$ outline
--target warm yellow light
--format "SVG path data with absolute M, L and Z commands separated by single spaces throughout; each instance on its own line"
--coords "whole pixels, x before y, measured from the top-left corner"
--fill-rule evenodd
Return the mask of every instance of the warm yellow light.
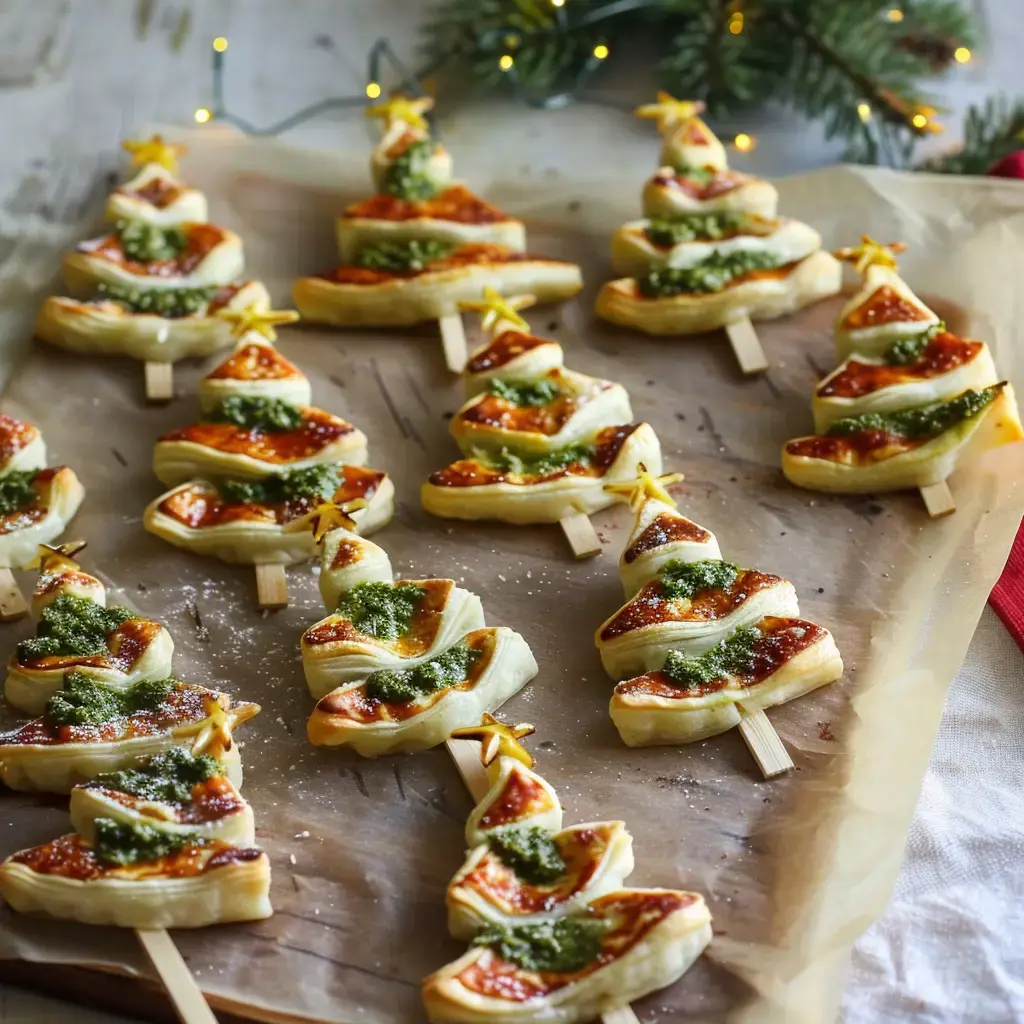
M 911 118 L 911 124 L 916 128 L 922 128 L 926 126 L 928 122 L 927 118 L 924 114 L 918 113 Z
M 731 34 L 738 35 L 742 33 L 744 28 L 744 15 L 740 12 L 736 12 L 730 16 L 728 23 L 728 29 Z
M 375 82 L 369 82 L 366 86 L 365 92 L 367 97 L 371 99 L 377 99 L 381 94 L 381 87 L 379 83 Z
M 904 21 L 904 12 L 898 8 L 893 8 L 888 10 L 886 16 L 891 23 L 898 23 Z
M 862 122 L 867 122 L 870 120 L 872 111 L 870 105 L 865 102 L 857 103 L 857 113 Z
M 504 71 L 508 71 L 513 67 L 514 61 L 513 57 L 506 54 L 501 57 L 499 61 L 499 67 Z
M 510 49 L 514 49 L 518 47 L 521 41 L 520 37 L 515 34 L 510 34 L 505 36 L 505 45 Z
M 216 37 L 213 41 L 213 47 L 216 52 L 224 52 L 228 47 L 228 40 L 224 37 Z
M 599 60 L 603 60 L 609 56 L 609 49 L 605 44 L 600 44 L 594 47 L 593 56 Z
M 552 6 L 558 8 L 564 6 L 566 0 L 551 0 Z
M 744 133 L 739 133 L 734 138 L 733 143 L 736 149 L 742 152 L 748 152 L 752 150 L 756 147 L 756 139 L 751 135 Z
M 212 117 L 212 113 L 209 109 L 201 107 L 195 110 L 194 115 L 194 119 L 196 123 L 203 124 L 209 122 Z
M 972 54 L 969 48 L 962 46 L 955 49 L 953 56 L 955 61 L 962 64 L 967 63 L 972 59 Z

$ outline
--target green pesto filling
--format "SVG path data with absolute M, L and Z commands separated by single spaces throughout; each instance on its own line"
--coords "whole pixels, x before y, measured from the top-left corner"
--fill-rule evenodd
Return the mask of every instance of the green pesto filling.
M 36 636 L 22 641 L 17 645 L 17 658 L 20 663 L 48 656 L 68 656 L 83 657 L 107 654 L 107 637 L 123 623 L 140 616 L 124 607 L 107 608 L 88 598 L 62 594 L 44 608 L 36 628 Z
M 423 200 L 434 196 L 440 189 L 429 173 L 429 163 L 435 148 L 435 143 L 430 138 L 414 142 L 390 164 L 384 176 L 383 192 L 407 200 Z
M 227 501 L 240 504 L 278 505 L 305 499 L 328 499 L 336 493 L 342 478 L 341 464 L 323 463 L 270 476 L 258 481 L 224 480 L 217 484 L 221 496 Z
M 79 672 L 71 672 L 65 676 L 62 689 L 53 694 L 47 702 L 43 717 L 46 724 L 54 728 L 64 726 L 98 726 L 139 712 L 156 711 L 164 704 L 171 693 L 180 684 L 174 679 L 141 681 L 125 689 L 114 689 L 96 681 Z
M 878 431 L 913 440 L 933 438 L 977 415 L 993 402 L 1001 390 L 1001 385 L 995 385 L 979 390 L 969 389 L 952 399 L 890 413 L 869 413 L 837 420 L 828 429 L 827 434 L 833 436 L 843 436 L 866 431 Z
M 561 393 L 557 383 L 545 377 L 535 381 L 503 380 L 497 378 L 491 381 L 489 388 L 490 393 L 516 406 L 542 407 L 557 399 Z
M 26 507 L 34 502 L 37 497 L 37 493 L 33 485 L 35 479 L 39 472 L 38 468 L 33 470 L 12 471 L 0 478 L 0 515 L 5 516 L 10 515 Z
M 114 866 L 126 866 L 140 862 L 154 861 L 174 853 L 188 846 L 200 846 L 204 844 L 203 838 L 195 832 L 166 832 L 148 825 L 120 822 L 107 818 L 97 818 L 94 823 L 96 835 L 93 849 L 97 860 L 104 864 Z
M 704 260 L 694 266 L 685 268 L 669 267 L 655 267 L 636 280 L 640 294 L 650 298 L 692 293 L 708 293 L 721 291 L 733 280 L 751 271 L 773 269 L 783 266 L 783 261 L 772 253 L 756 250 L 725 253 L 715 250 Z
M 658 575 L 662 595 L 666 600 L 689 599 L 700 593 L 713 590 L 724 590 L 731 586 L 741 571 L 738 566 L 718 559 L 705 559 L 692 562 L 672 560 L 665 564 Z
M 447 257 L 456 247 L 454 243 L 433 239 L 413 239 L 405 241 L 382 241 L 362 247 L 355 259 L 356 265 L 366 268 L 398 272 L 413 270 L 417 271 L 424 270 L 430 262 Z
M 208 755 L 196 755 L 184 747 L 175 747 L 164 753 L 153 756 L 136 768 L 100 774 L 87 783 L 87 787 L 107 789 L 137 797 L 144 800 L 179 805 L 189 804 L 194 786 L 224 773 L 223 766 L 214 758 Z
M 167 319 L 181 318 L 197 313 L 208 304 L 217 290 L 215 287 L 175 288 L 145 290 L 137 287 L 101 283 L 98 287 L 99 297 L 116 303 L 130 312 L 154 314 Z
M 570 973 L 580 970 L 595 960 L 601 951 L 601 938 L 606 926 L 598 920 L 568 917 L 535 924 L 508 926 L 490 925 L 473 940 L 473 945 L 489 947 L 503 960 L 529 971 Z
M 687 657 L 678 651 L 670 651 L 661 672 L 669 682 L 682 688 L 712 683 L 726 676 L 752 670 L 754 663 L 757 643 L 763 635 L 756 626 L 741 628 L 722 640 L 714 647 L 700 655 Z
M 183 230 L 177 227 L 161 227 L 139 220 L 122 220 L 117 223 L 115 229 L 125 256 L 130 261 L 142 263 L 158 262 L 173 259 L 186 249 L 188 242 L 187 237 Z
M 533 456 L 518 454 L 504 447 L 497 452 L 474 452 L 475 457 L 484 465 L 498 471 L 521 477 L 541 476 L 559 471 L 574 465 L 588 467 L 596 456 L 596 447 L 583 443 L 572 443 L 544 454 Z
M 745 213 L 726 210 L 703 213 L 684 214 L 667 219 L 656 218 L 648 220 L 644 229 L 644 236 L 654 245 L 668 247 L 687 242 L 720 240 L 727 235 L 744 229 L 750 220 Z
M 229 423 L 241 428 L 269 432 L 281 432 L 298 429 L 303 421 L 303 413 L 301 408 L 281 399 L 257 396 L 233 395 L 222 400 L 219 405 L 203 417 L 208 422 Z
M 704 188 L 711 184 L 719 175 L 719 171 L 715 168 L 700 166 L 677 166 L 674 168 L 678 176 L 695 183 Z
M 411 583 L 388 583 L 380 581 L 359 583 L 340 598 L 336 612 L 349 620 L 359 631 L 383 640 L 394 641 L 407 632 L 416 609 L 426 593 L 426 589 Z
M 940 321 L 917 334 L 894 342 L 886 351 L 884 356 L 885 362 L 889 365 L 910 365 L 916 363 L 929 343 L 939 334 L 946 331 L 945 323 Z
M 399 703 L 412 701 L 458 684 L 465 680 L 473 663 L 477 660 L 481 652 L 463 645 L 456 645 L 438 656 L 414 668 L 402 670 L 379 670 L 372 673 L 366 678 L 366 697 L 385 703 Z
M 512 825 L 494 829 L 488 832 L 486 838 L 489 847 L 507 867 L 511 868 L 517 876 L 528 883 L 536 885 L 550 883 L 561 877 L 565 873 L 566 863 L 549 830 L 536 826 L 521 826 Z

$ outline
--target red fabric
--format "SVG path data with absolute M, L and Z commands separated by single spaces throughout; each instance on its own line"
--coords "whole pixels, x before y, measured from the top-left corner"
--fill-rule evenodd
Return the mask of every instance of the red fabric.
M 989 601 L 993 609 L 1000 618 L 1020 648 L 1024 651 L 1024 523 L 1019 529 L 1002 575 L 991 593 Z
M 986 173 L 991 176 L 995 176 L 1007 178 L 1024 179 L 1024 150 L 1019 150 L 1005 156 L 990 167 Z

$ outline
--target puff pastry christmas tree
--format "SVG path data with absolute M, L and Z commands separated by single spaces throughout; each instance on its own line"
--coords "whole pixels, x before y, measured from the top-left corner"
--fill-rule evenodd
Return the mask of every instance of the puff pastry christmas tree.
M 39 545 L 51 542 L 61 535 L 81 505 L 85 491 L 74 471 L 66 466 L 46 467 L 47 451 L 41 432 L 35 426 L 0 413 L 0 530 L 0 621 L 13 621 L 27 614 L 27 606 L 11 570 L 28 568 L 36 559 Z
M 468 953 L 423 980 L 422 993 L 428 1019 L 435 1024 L 475 1021 L 582 1022 L 602 1015 L 606 1024 L 636 1021 L 628 1003 L 678 981 L 712 939 L 710 914 L 700 894 L 670 889 L 626 888 L 624 882 L 633 869 L 632 839 L 622 821 L 593 822 L 563 827 L 561 806 L 552 787 L 534 771 L 534 760 L 518 740 L 533 731 L 532 725 L 507 726 L 486 715 L 481 725 L 456 731 L 449 742 L 476 805 L 466 825 L 467 858 L 447 889 L 448 925 L 453 936 L 473 943 Z
M 326 504 L 313 519 L 314 534 L 322 543 L 320 587 L 329 615 L 306 630 L 299 643 L 308 689 L 318 702 L 308 722 L 308 736 L 313 745 L 346 746 L 367 757 L 428 749 L 445 741 L 455 728 L 477 722 L 484 711 L 493 711 L 518 691 L 538 672 L 530 647 L 520 634 L 506 627 L 486 627 L 480 599 L 448 579 L 395 580 L 387 554 L 379 546 L 354 532 L 347 511 Z
M 173 397 L 172 363 L 184 358 L 208 355 L 231 344 L 230 330 L 215 314 L 222 309 L 240 309 L 253 304 L 267 308 L 270 298 L 261 282 L 237 280 L 243 268 L 242 242 L 235 233 L 208 223 L 206 198 L 174 175 L 183 146 L 167 144 L 158 134 L 148 140 L 124 142 L 137 174 L 110 194 L 105 213 L 114 226 L 108 234 L 82 243 L 64 258 L 63 276 L 72 297 L 49 297 L 37 317 L 36 336 L 50 344 L 83 354 L 127 356 L 146 361 L 146 397 L 151 401 L 166 401 Z
M 529 291 L 543 302 L 562 301 L 576 294 L 583 287 L 579 268 L 568 262 L 524 253 L 526 241 L 524 225 L 478 197 L 452 178 L 452 160 L 445 147 L 433 137 L 425 116 L 434 101 L 396 96 L 366 112 L 383 122 L 383 136 L 372 154 L 371 168 L 377 195 L 348 207 L 336 222 L 342 266 L 324 275 L 299 278 L 294 284 L 294 300 L 305 319 L 340 326 L 399 326 L 439 320 L 447 362 L 452 372 L 460 372 L 467 356 L 465 339 L 457 309 L 458 301 L 477 297 L 486 285 L 506 295 Z
M 306 518 L 322 500 L 363 501 L 355 517 L 361 531 L 368 534 L 386 524 L 392 516 L 394 488 L 387 474 L 364 466 L 367 456 L 367 438 L 349 422 L 311 405 L 309 380 L 274 348 L 275 326 L 299 318 L 295 312 L 248 309 L 221 313 L 232 322 L 238 342 L 233 353 L 204 379 L 199 390 L 201 421 L 161 437 L 154 448 L 154 473 L 170 489 L 148 505 L 142 518 L 146 529 L 171 543 L 197 553 L 256 567 L 258 599 L 261 608 L 280 608 L 288 604 L 284 566 L 309 559 L 317 553 Z
M 170 677 L 173 642 L 162 626 L 122 608 L 107 607 L 105 586 L 70 557 L 84 545 L 41 548 L 39 580 L 31 602 L 38 624 L 36 638 L 21 642 L 9 660 L 5 696 L 13 706 L 40 716 L 0 736 L 0 779 L 13 790 L 70 794 L 72 832 L 40 846 L 15 853 L 0 863 L 0 896 L 13 910 L 86 923 L 134 928 L 184 1021 L 204 1024 L 212 1019 L 198 987 L 164 929 L 260 919 L 273 913 L 269 901 L 270 866 L 267 857 L 254 846 L 253 811 L 239 793 L 243 770 L 233 730 L 260 711 L 258 705 L 232 701 L 228 695 Z
M 809 489 L 845 493 L 860 493 L 919 488 L 932 517 L 953 513 L 955 506 L 946 481 L 962 460 L 970 460 L 985 450 L 1024 438 L 1013 388 L 999 377 L 986 344 L 961 338 L 948 331 L 938 317 L 899 276 L 894 254 L 906 247 L 900 244 L 880 245 L 864 235 L 861 245 L 836 253 L 864 275 L 863 286 L 842 309 L 835 327 L 836 352 L 845 361 L 818 385 L 812 402 L 816 434 L 787 442 L 782 453 L 782 470 L 792 483 Z
M 422 487 L 421 500 L 426 511 L 445 518 L 498 520 L 515 524 L 561 523 L 578 558 L 597 554 L 601 547 L 587 516 L 620 500 L 604 484 L 633 477 L 638 460 L 660 473 L 660 443 L 650 424 L 633 422 L 629 397 L 622 385 L 564 368 L 562 347 L 553 340 L 535 336 L 518 311 L 533 302 L 529 295 L 505 300 L 489 289 L 482 302 L 463 303 L 464 307 L 482 311 L 484 330 L 492 333 L 492 341 L 473 353 L 463 373 L 468 399 L 451 421 L 450 430 L 465 457 L 432 475 Z
M 636 518 L 620 562 L 620 573 L 628 602 L 601 625 L 594 638 L 605 670 L 617 681 L 609 711 L 623 741 L 629 746 L 686 743 L 716 735 L 738 725 L 767 778 L 794 766 L 762 710 L 800 696 L 841 676 L 844 665 L 829 631 L 801 617 L 794 585 L 782 578 L 724 561 L 714 534 L 683 516 L 661 482 L 642 466 L 634 483 L 616 486 L 629 495 Z
M 637 108 L 640 117 L 656 118 L 663 140 L 660 168 L 643 190 L 643 219 L 623 225 L 612 238 L 612 268 L 624 277 L 602 285 L 595 310 L 604 319 L 654 335 L 679 335 L 703 333 L 724 327 L 744 373 L 761 372 L 768 366 L 751 321 L 783 316 L 839 291 L 842 271 L 832 255 L 822 251 L 820 235 L 805 223 L 776 216 L 777 192 L 769 182 L 730 170 L 723 145 L 700 117 L 703 103 L 677 100 L 661 92 L 656 103 Z

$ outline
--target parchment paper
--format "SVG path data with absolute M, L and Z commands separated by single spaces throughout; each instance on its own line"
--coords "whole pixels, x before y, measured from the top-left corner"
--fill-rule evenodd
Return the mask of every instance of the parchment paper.
M 836 1011 L 849 944 L 884 909 L 949 684 L 1021 517 L 1020 452 L 1006 449 L 954 478 L 957 515 L 931 523 L 916 494 L 836 498 L 793 489 L 777 469 L 780 444 L 810 429 L 809 397 L 816 377 L 835 364 L 830 334 L 839 299 L 759 330 L 773 369 L 743 380 L 723 338 L 651 341 L 593 320 L 594 289 L 609 275 L 608 236 L 635 212 L 638 183 L 474 181 L 475 189 L 527 221 L 531 249 L 580 261 L 589 287 L 578 302 L 529 314 L 536 330 L 561 340 L 569 367 L 625 383 L 637 417 L 651 421 L 661 437 L 667 468 L 685 471 L 680 508 L 716 533 L 727 558 L 791 578 L 806 616 L 832 629 L 848 666 L 843 681 L 770 713 L 799 770 L 764 783 L 736 731 L 691 747 L 630 750 L 621 745 L 606 713 L 612 684 L 601 669 L 591 637 L 623 600 L 615 564 L 632 518 L 623 505 L 595 517 L 606 550 L 599 560 L 574 564 L 557 529 L 444 523 L 419 509 L 418 488 L 425 475 L 456 457 L 446 418 L 461 403 L 461 385 L 446 372 L 435 332 L 330 333 L 311 328 L 284 331 L 280 349 L 310 374 L 316 403 L 349 418 L 369 434 L 371 464 L 392 473 L 398 496 L 396 520 L 377 536 L 402 574 L 450 576 L 482 596 L 490 624 L 512 625 L 532 643 L 541 674 L 503 710 L 507 718 L 533 721 L 539 770 L 558 789 L 569 822 L 622 817 L 635 837 L 635 884 L 679 886 L 704 892 L 715 916 L 716 940 L 682 982 L 635 1005 L 643 1020 L 827 1022 Z M 42 427 L 54 460 L 73 464 L 89 492 L 70 534 L 88 538 L 85 566 L 99 569 L 118 598 L 165 622 L 176 642 L 175 673 L 262 703 L 264 711 L 245 731 L 246 794 L 255 807 L 259 839 L 273 859 L 275 917 L 259 924 L 177 933 L 176 939 L 213 1002 L 260 1020 L 395 1022 L 420 1019 L 419 979 L 465 949 L 445 934 L 444 886 L 461 861 L 468 798 L 444 750 L 372 761 L 307 745 L 304 724 L 312 705 L 302 678 L 297 638 L 322 612 L 311 566 L 289 569 L 290 608 L 266 618 L 255 611 L 252 571 L 180 552 L 142 531 L 140 510 L 161 489 L 149 470 L 156 435 L 193 419 L 200 365 L 177 366 L 179 400 L 160 410 L 141 406 L 141 365 L 126 361 L 91 361 L 36 348 L 17 372 L 3 406 Z M 1009 183 L 839 169 L 780 182 L 781 210 L 818 226 L 829 245 L 855 242 L 861 232 L 913 243 L 902 266 L 912 285 L 948 317 L 991 343 L 1003 374 L 1020 381 L 1018 284 L 1024 274 L 1024 191 Z M 212 218 L 243 234 L 250 272 L 266 281 L 277 303 L 288 302 L 290 278 L 334 264 L 332 213 L 368 190 L 364 152 L 333 158 L 211 132 L 193 140 L 187 176 L 208 193 Z M 131 935 L 19 918 L 0 914 L 0 956 L 142 968 Z M 61 802 L 4 793 L 0 856 L 68 828 Z M 8 284 L 7 329 L 31 314 L 34 295 Z M 2 627 L 3 651 L 30 630 L 23 624 Z

